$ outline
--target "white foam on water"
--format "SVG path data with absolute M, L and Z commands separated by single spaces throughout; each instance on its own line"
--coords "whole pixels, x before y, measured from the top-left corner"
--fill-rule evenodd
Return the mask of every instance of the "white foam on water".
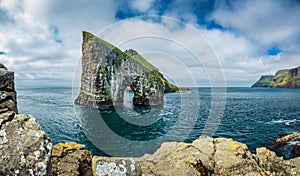
M 278 120 L 273 120 L 269 122 L 266 123 L 270 124 L 283 123 L 286 125 L 291 125 L 291 123 L 295 123 L 299 122 L 300 124 L 300 120 L 295 119 L 287 120 L 280 119 Z

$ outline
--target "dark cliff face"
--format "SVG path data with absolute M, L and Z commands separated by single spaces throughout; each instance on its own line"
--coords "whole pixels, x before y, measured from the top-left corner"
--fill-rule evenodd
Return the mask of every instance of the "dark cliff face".
M 262 76 L 260 80 L 251 87 L 263 87 L 282 88 L 300 88 L 300 67 L 297 67 L 297 68 L 281 70 L 276 73 L 275 76 Z
M 76 104 L 100 108 L 109 108 L 115 105 L 122 104 L 124 100 L 124 91 L 129 88 L 134 92 L 133 105 L 138 106 L 158 106 L 163 104 L 163 96 L 165 89 L 165 85 L 169 84 L 158 70 L 158 69 L 148 62 L 134 50 L 130 50 L 123 52 L 116 47 L 88 32 L 83 32 L 82 55 L 82 66 L 81 87 L 80 94 L 75 101 Z
M 14 72 L 8 71 L 8 70 L 4 65 L 0 63 L 0 113 L 6 112 L 9 111 L 13 111 L 17 113 L 18 112 L 17 108 L 16 93 L 14 85 Z

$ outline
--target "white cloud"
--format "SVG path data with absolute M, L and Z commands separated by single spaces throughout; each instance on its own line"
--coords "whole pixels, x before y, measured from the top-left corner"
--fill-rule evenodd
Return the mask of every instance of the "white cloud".
M 197 24 L 198 18 L 194 11 L 202 7 L 200 1 L 194 4 L 181 0 L 171 1 L 162 14 L 186 21 L 193 26 L 195 30 L 203 34 L 220 60 L 211 60 L 212 56 L 205 53 L 206 42 L 197 38 L 194 31 L 181 23 L 163 18 L 163 21 L 133 19 L 120 23 L 115 27 L 109 26 L 116 21 L 115 17 L 118 6 L 118 1 L 104 0 L 100 1 L 94 0 L 88 2 L 77 0 L 71 2 L 56 0 L 0 0 L 0 51 L 8 54 L 0 56 L 0 62 L 4 63 L 8 68 L 16 72 L 17 81 L 32 80 L 58 80 L 58 84 L 72 81 L 75 67 L 81 56 L 81 31 L 86 30 L 96 34 L 106 34 L 101 36 L 114 44 L 118 44 L 122 49 L 133 48 L 141 53 L 173 80 L 185 85 L 191 84 L 186 80 L 193 76 L 196 80 L 198 85 L 205 85 L 208 80 L 207 71 L 224 72 L 229 86 L 249 86 L 258 79 L 261 74 L 274 74 L 278 69 L 294 67 L 300 65 L 299 57 L 300 35 L 300 6 L 294 1 L 287 2 L 283 1 L 231 1 L 231 7 L 223 1 L 217 1 L 215 9 L 208 19 L 214 20 L 219 24 L 226 28 L 226 30 L 208 30 Z M 162 11 L 155 9 L 154 0 L 134 0 L 129 4 L 132 9 L 149 14 L 157 14 Z M 276 45 L 282 52 L 275 56 L 267 56 L 267 49 Z M 194 54 L 202 55 L 200 64 Z M 223 70 L 218 70 L 219 64 L 222 66 Z M 140 35 L 139 39 L 133 38 Z M 159 36 L 166 36 L 160 39 Z M 148 38 L 144 34 L 149 34 Z
M 213 47 L 222 60 L 225 70 L 226 76 L 229 80 L 234 82 L 241 81 L 239 77 L 248 78 L 248 85 L 258 79 L 261 74 L 275 74 L 276 70 L 294 67 L 300 65 L 299 55 L 299 51 L 296 51 L 299 46 L 300 26 L 299 15 L 300 17 L 300 5 L 295 1 L 257 1 L 259 0 L 251 1 L 247 0 L 245 1 L 230 1 L 230 5 L 224 1 L 217 1 L 215 10 L 209 18 L 210 19 L 214 20 L 225 28 L 231 28 L 227 31 L 220 31 L 216 30 L 212 31 L 207 31 L 206 34 Z M 275 56 L 270 56 L 267 54 L 267 50 L 276 45 L 282 52 Z
M 222 70 L 220 67 L 221 64 L 214 54 L 207 42 L 200 32 L 190 26 L 186 26 L 181 23 L 176 24 L 177 20 L 169 18 L 164 18 L 164 22 L 170 20 L 172 21 L 164 24 L 160 23 L 161 20 L 144 20 L 138 18 L 134 18 L 119 23 L 109 28 L 100 34 L 102 36 L 108 41 L 123 49 L 130 48 L 134 48 L 143 53 L 153 52 L 156 53 L 163 53 L 166 57 L 165 62 L 170 63 L 169 59 L 171 58 L 176 59 L 173 64 L 178 62 L 177 66 L 171 65 L 167 67 L 161 64 L 156 66 L 159 68 L 167 75 L 179 75 L 176 77 L 172 77 L 181 85 L 190 86 L 201 85 L 204 79 L 206 83 L 210 78 L 213 84 L 215 82 L 221 83 L 222 79 Z M 175 68 L 183 67 L 192 70 L 193 77 L 181 77 L 184 70 Z M 147 59 L 153 63 L 157 63 L 155 57 L 148 56 Z M 196 83 L 192 82 L 195 78 Z
M 130 3 L 130 4 L 133 8 L 142 12 L 146 12 L 150 9 L 152 5 L 155 1 L 156 0 L 132 0 Z
M 236 30 L 246 36 L 251 40 L 254 40 L 263 45 L 269 46 L 272 45 L 278 45 L 281 47 L 285 47 L 285 44 L 293 45 L 298 39 L 300 32 L 299 30 L 300 26 L 300 22 L 299 18 L 300 14 L 300 8 L 299 4 L 295 1 L 276 1 L 266 0 L 262 1 L 258 0 L 247 0 L 243 1 L 230 1 L 231 5 L 227 5 L 225 1 L 216 1 L 216 10 L 212 14 L 210 18 L 214 20 L 223 26 L 231 28 L 234 30 Z
M 8 68 L 16 72 L 16 78 L 17 82 L 31 81 L 38 84 L 38 79 L 49 79 L 57 80 L 57 84 L 64 84 L 67 82 L 70 86 L 73 76 L 74 68 L 81 56 L 81 34 L 82 30 L 88 30 L 96 33 L 96 32 L 115 21 L 114 17 L 116 9 L 116 4 L 110 0 L 100 1 L 95 0 L 89 3 L 77 0 L 71 2 L 55 0 L 45 0 L 41 1 L 29 0 L 1 0 L 0 7 L 6 14 L 11 21 L 4 23 L 0 23 L 0 51 L 4 51 L 8 54 L 0 56 L 1 62 L 5 64 Z

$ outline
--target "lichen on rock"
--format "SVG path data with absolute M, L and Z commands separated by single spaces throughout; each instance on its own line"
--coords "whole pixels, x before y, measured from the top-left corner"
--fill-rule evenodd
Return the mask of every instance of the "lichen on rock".
M 70 142 L 68 143 L 59 143 L 53 146 L 51 161 L 52 165 L 52 175 L 55 176 L 67 176 L 72 175 L 76 176 L 83 175 L 89 176 L 92 175 L 91 163 L 92 161 L 92 155 L 90 151 L 86 150 L 84 145 L 75 143 L 74 142 Z
M 8 112 L 0 114 L 0 118 L 2 122 L 0 132 L 0 155 L 1 157 L 0 162 L 1 166 L 0 171 L 0 175 L 49 175 L 50 163 L 51 147 L 52 143 L 50 139 L 41 128 L 39 124 L 31 116 L 23 115 L 18 115 L 13 112 Z M 39 136 L 36 135 L 38 132 Z
M 251 176 L 288 175 L 292 175 L 296 176 L 300 174 L 300 157 L 289 160 L 285 160 L 281 157 L 277 157 L 275 153 L 265 148 L 258 148 L 256 154 L 251 153 L 245 144 L 230 139 L 220 138 L 213 138 L 206 136 L 200 136 L 199 138 L 191 143 L 186 143 L 168 142 L 164 143 L 153 155 L 147 154 L 139 158 L 95 157 L 93 159 L 93 172 L 94 176 L 111 175 L 109 174 L 124 175 L 125 170 L 127 175 L 162 175 L 166 176 L 177 175 L 188 175 L 211 176 L 216 176 L 220 175 L 231 176 L 231 175 L 242 176 L 246 175 Z M 135 169 L 133 173 L 132 167 Z
M 106 157 L 96 156 L 94 157 L 93 158 L 93 166 L 92 164 L 94 176 L 101 176 L 114 175 L 118 176 L 135 175 L 142 175 L 142 171 L 141 168 L 138 163 L 140 163 L 131 158 L 124 158 Z

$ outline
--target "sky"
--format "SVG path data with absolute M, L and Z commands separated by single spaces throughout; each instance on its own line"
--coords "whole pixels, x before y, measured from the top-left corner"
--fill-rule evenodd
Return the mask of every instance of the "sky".
M 294 0 L 214 0 L 98 0 L 0 0 L 0 62 L 6 65 L 10 70 L 14 71 L 17 86 L 72 86 L 74 78 L 77 82 L 80 78 L 80 66 L 82 31 L 88 31 L 101 37 L 124 50 L 130 48 L 134 48 L 162 71 L 169 80 L 183 86 L 211 86 L 213 82 L 219 79 L 225 81 L 225 86 L 241 86 L 249 87 L 263 75 L 273 75 L 278 70 L 300 66 L 300 0 Z M 212 50 L 214 55 L 209 54 Z

